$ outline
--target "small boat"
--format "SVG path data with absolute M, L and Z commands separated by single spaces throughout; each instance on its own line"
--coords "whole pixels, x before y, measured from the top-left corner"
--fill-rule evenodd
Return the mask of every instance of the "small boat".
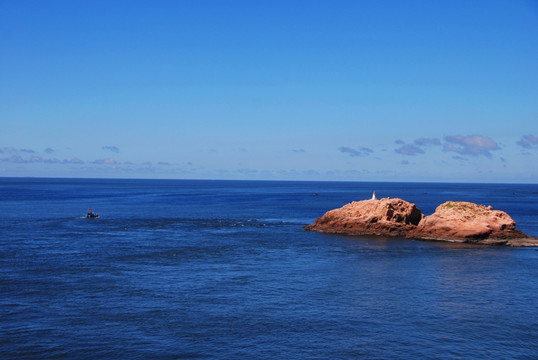
M 99 214 L 92 211 L 91 208 L 89 208 L 87 213 L 85 217 L 85 218 L 89 219 L 90 218 L 98 218 L 99 216 Z

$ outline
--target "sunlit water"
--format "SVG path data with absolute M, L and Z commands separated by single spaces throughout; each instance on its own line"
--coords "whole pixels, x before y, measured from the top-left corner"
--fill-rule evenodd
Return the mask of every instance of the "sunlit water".
M 302 227 L 325 212 L 354 200 L 367 199 L 375 189 L 379 197 L 400 197 L 416 204 L 426 214 L 432 213 L 436 206 L 447 200 L 472 201 L 506 211 L 517 221 L 519 230 L 538 236 L 538 185 L 473 185 L 451 184 L 115 180 L 3 179 L 0 185 L 0 358 L 37 359 L 144 359 L 148 358 L 261 359 L 443 358 L 538 359 L 538 252 L 536 248 L 488 247 L 398 239 L 328 235 L 304 231 Z M 102 216 L 98 219 L 81 219 L 89 205 Z

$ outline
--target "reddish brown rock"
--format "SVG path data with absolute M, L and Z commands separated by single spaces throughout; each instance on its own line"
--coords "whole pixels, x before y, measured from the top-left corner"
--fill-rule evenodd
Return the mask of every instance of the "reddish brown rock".
M 503 244 L 516 246 L 533 245 L 538 245 L 538 239 L 529 236 L 516 229 L 516 223 L 505 211 L 493 210 L 491 206 L 478 205 L 470 202 L 461 202 L 449 201 L 437 207 L 435 213 L 424 218 L 415 229 L 411 230 L 406 237 L 413 238 L 439 240 L 455 242 L 473 242 L 485 244 Z
M 400 199 L 384 198 L 378 201 L 374 195 L 373 199 L 354 202 L 346 205 L 341 208 L 329 211 L 310 225 L 305 226 L 306 230 L 328 233 L 335 233 L 355 235 L 368 235 L 397 236 L 411 238 L 457 242 L 467 242 L 492 245 L 527 246 L 538 246 L 538 239 L 527 235 L 516 229 L 516 222 L 505 212 L 468 202 L 458 202 L 450 201 L 438 206 L 434 214 L 424 217 L 419 209 L 413 204 Z
M 384 198 L 379 200 L 375 199 L 352 202 L 346 205 L 341 208 L 329 211 L 323 216 L 317 219 L 314 224 L 305 226 L 305 230 L 317 231 L 327 233 L 339 233 L 357 235 L 405 236 L 408 232 L 416 227 L 423 217 L 420 210 L 413 204 L 397 198 L 393 199 L 388 198 Z

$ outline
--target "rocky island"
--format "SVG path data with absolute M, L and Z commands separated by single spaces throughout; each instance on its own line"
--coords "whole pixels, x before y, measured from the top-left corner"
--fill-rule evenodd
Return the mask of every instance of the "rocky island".
M 454 242 L 494 245 L 523 246 L 538 246 L 538 238 L 527 235 L 516 229 L 516 222 L 504 211 L 495 210 L 490 206 L 480 205 L 468 202 L 454 201 L 448 201 L 438 206 L 434 214 L 425 217 L 416 205 L 398 198 L 389 198 L 377 199 L 374 192 L 372 199 L 352 202 L 340 208 L 329 211 L 319 218 L 312 224 L 304 226 L 306 230 L 327 233 L 358 235 L 374 235 Z

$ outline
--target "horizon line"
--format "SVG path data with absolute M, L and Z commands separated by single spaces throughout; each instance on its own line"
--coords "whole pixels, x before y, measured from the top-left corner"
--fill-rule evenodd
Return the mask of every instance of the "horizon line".
M 338 183 L 403 183 L 426 184 L 476 184 L 493 185 L 497 184 L 510 185 L 538 185 L 538 183 L 514 182 L 481 182 L 465 181 L 461 182 L 453 181 L 397 181 L 375 180 L 300 180 L 278 179 L 233 179 L 211 178 L 138 178 L 118 177 L 114 178 L 104 177 L 73 177 L 39 176 L 0 176 L 0 179 L 24 179 L 75 180 L 125 180 L 148 181 L 219 181 L 232 182 L 236 181 L 247 182 L 285 182 Z

